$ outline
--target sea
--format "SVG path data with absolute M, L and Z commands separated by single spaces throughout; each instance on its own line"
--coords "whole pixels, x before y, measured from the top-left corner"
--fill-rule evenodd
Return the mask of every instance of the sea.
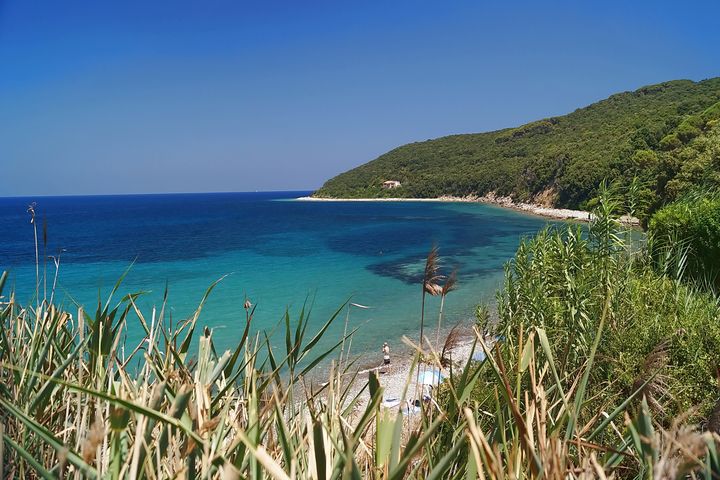
M 80 304 L 91 316 L 100 302 L 104 303 L 117 281 L 125 275 L 111 302 L 118 302 L 129 293 L 142 293 L 137 301 L 146 318 L 151 319 L 153 308 L 159 309 L 167 290 L 166 322 L 178 323 L 193 314 L 207 289 L 218 281 L 201 312 L 198 323 L 212 330 L 217 351 L 235 347 L 245 325 L 244 303 L 248 300 L 256 308 L 252 323 L 252 334 L 267 334 L 279 349 L 284 343 L 283 317 L 287 311 L 293 324 L 303 310 L 310 315 L 309 336 L 339 310 L 338 318 L 329 328 L 318 348 L 329 347 L 341 338 L 346 323 L 354 331 L 352 353 L 377 353 L 385 341 L 397 347 L 403 335 L 417 339 L 420 320 L 423 270 L 427 253 L 437 244 L 442 274 L 457 270 L 457 288 L 446 296 L 442 327 L 472 323 L 477 304 L 493 304 L 504 277 L 503 267 L 513 256 L 521 240 L 552 223 L 542 218 L 494 206 L 472 203 L 420 202 L 329 202 L 296 200 L 311 192 L 254 192 L 248 193 L 176 194 L 0 198 L 0 269 L 10 272 L 3 294 L 5 302 L 13 290 L 18 303 L 33 304 L 36 290 L 35 239 L 28 207 L 33 204 L 38 235 L 40 268 L 39 295 L 50 294 L 57 270 L 56 300 L 76 315 Z M 122 348 L 131 348 L 144 339 L 138 318 L 130 315 Z M 436 331 L 440 299 L 429 297 L 426 308 L 426 329 Z

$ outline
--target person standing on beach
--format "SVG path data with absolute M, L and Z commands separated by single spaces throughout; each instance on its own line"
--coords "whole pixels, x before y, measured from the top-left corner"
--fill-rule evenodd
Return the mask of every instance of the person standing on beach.
M 383 362 L 385 366 L 391 365 L 390 364 L 390 350 L 389 346 L 387 342 L 384 342 L 382 349 L 383 355 Z

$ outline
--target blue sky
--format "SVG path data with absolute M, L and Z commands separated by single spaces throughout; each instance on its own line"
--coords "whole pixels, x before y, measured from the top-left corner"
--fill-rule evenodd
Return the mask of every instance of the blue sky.
M 33 195 L 313 189 L 329 177 L 365 162 L 400 144 L 456 133 L 494 130 L 569 111 L 621 91 L 676 78 L 701 79 L 720 75 L 720 2 L 607 1 L 537 2 L 443 2 L 409 1 L 312 2 L 168 1 L 77 2 L 0 0 L 0 195 Z

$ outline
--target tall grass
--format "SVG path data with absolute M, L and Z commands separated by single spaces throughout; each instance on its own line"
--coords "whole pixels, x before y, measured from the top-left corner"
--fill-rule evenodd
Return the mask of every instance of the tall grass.
M 383 389 L 375 375 L 359 378 L 354 360 L 343 352 L 347 338 L 337 338 L 333 348 L 318 351 L 319 342 L 345 306 L 314 332 L 306 311 L 283 317 L 284 347 L 274 349 L 265 333 L 251 333 L 255 307 L 245 302 L 237 346 L 224 352 L 216 350 L 213 330 L 201 326 L 202 307 L 213 286 L 209 288 L 195 313 L 178 325 L 168 321 L 165 304 L 144 313 L 138 306 L 136 293 L 115 300 L 120 284 L 92 311 L 62 309 L 43 297 L 30 307 L 18 304 L 12 292 L 0 307 L 0 354 L 1 478 L 335 478 L 649 478 L 717 477 L 720 472 L 716 433 L 697 429 L 697 411 L 675 416 L 691 404 L 677 405 L 660 391 L 682 396 L 682 381 L 677 383 L 674 354 L 689 351 L 673 344 L 658 350 L 643 351 L 656 338 L 649 334 L 668 318 L 674 319 L 658 336 L 664 336 L 678 325 L 693 329 L 719 311 L 710 298 L 650 269 L 639 252 L 625 247 L 609 201 L 588 236 L 575 228 L 545 232 L 523 244 L 507 270 L 506 283 L 500 295 L 496 339 L 475 330 L 474 348 L 484 352 L 488 360 L 447 366 L 449 377 L 440 387 L 434 403 L 422 404 L 422 412 L 409 416 L 403 409 L 382 407 Z M 634 359 L 651 359 L 644 374 L 635 377 L 633 369 L 614 369 L 628 348 Z M 137 322 L 145 333 L 138 345 L 124 344 L 129 322 Z M 328 362 L 327 383 L 316 380 L 317 365 Z M 706 368 L 712 358 L 687 359 L 691 368 Z M 422 358 L 442 365 L 442 352 L 431 351 Z M 636 345 L 622 343 L 616 333 L 642 338 Z M 416 364 L 425 350 L 420 341 L 417 347 Z M 0 296 L 8 277 L 0 276 Z M 659 306 L 657 322 L 649 322 Z

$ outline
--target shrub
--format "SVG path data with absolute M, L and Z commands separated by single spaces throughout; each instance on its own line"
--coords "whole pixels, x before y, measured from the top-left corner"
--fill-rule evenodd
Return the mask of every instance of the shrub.
M 583 368 L 597 343 L 596 359 L 588 381 L 588 397 L 594 405 L 590 412 L 611 411 L 624 399 L 636 393 L 638 400 L 644 395 L 657 421 L 668 427 L 677 415 L 692 407 L 697 408 L 697 419 L 709 418 L 717 399 L 716 371 L 720 350 L 720 308 L 712 296 L 654 270 L 645 252 L 630 233 L 622 231 L 612 219 L 600 214 L 586 235 L 579 227 L 549 229 L 522 244 L 507 271 L 505 285 L 499 300 L 500 330 L 506 338 L 512 338 L 512 332 L 522 331 L 521 337 L 530 335 L 534 329 L 541 328 L 546 332 L 550 348 L 558 370 L 572 377 Z M 601 195 L 598 206 L 607 208 L 607 200 Z
M 672 133 L 662 138 L 660 145 L 661 149 L 666 151 L 673 150 L 682 146 L 682 142 L 676 133 Z
M 651 168 L 655 167 L 658 161 L 657 154 L 651 150 L 644 149 L 635 151 L 632 157 L 633 166 L 639 169 L 644 169 Z
M 701 134 L 701 130 L 697 127 L 693 125 L 689 122 L 683 122 L 678 128 L 676 133 L 678 138 L 681 142 L 686 143 L 693 139 Z
M 720 287 L 720 194 L 695 192 L 674 203 L 663 208 L 654 215 L 649 224 L 649 232 L 656 244 L 655 256 L 662 255 L 665 245 L 679 249 L 686 249 L 687 259 L 687 274 L 689 278 L 703 285 L 709 285 L 715 288 Z
M 720 119 L 720 102 L 718 102 L 706 109 L 701 115 L 701 119 L 707 124 L 707 123 L 715 120 Z

